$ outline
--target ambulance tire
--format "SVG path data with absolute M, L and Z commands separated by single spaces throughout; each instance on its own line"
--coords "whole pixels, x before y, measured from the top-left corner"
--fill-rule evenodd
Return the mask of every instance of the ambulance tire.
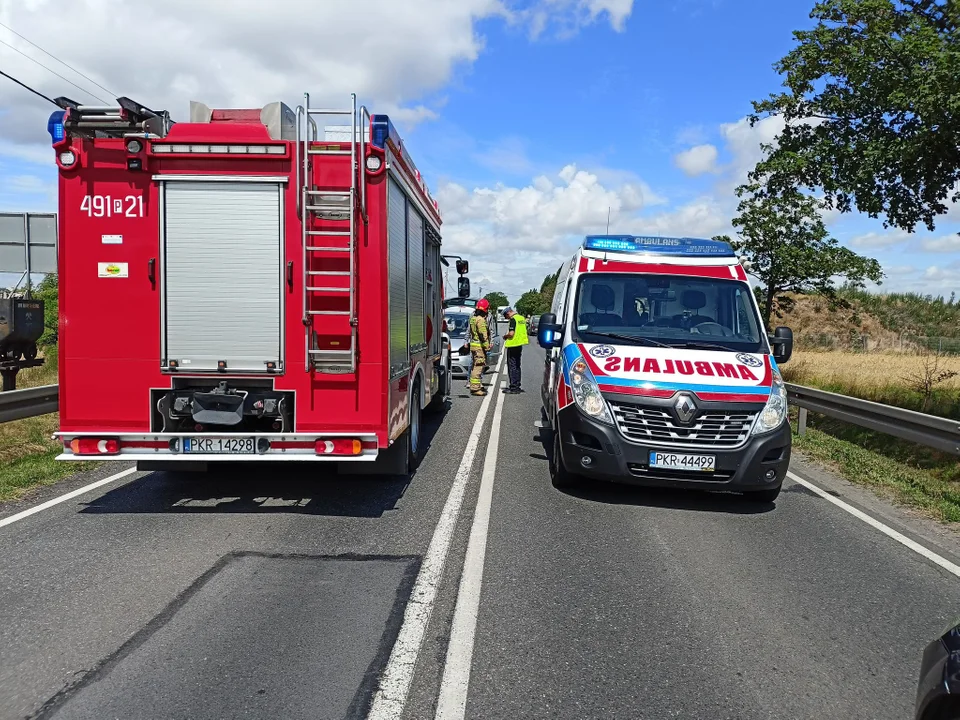
M 776 487 L 759 491 L 751 491 L 745 493 L 745 498 L 750 501 L 754 502 L 767 504 L 772 503 L 777 499 L 781 491 L 781 485 L 778 484 Z
M 410 423 L 406 432 L 407 456 L 407 472 L 411 473 L 417 469 L 421 461 L 423 453 L 422 448 L 423 439 L 422 434 L 422 410 L 420 402 L 420 379 L 415 382 L 410 398 Z
M 549 471 L 553 487 L 560 489 L 571 489 L 580 485 L 582 477 L 569 471 L 565 466 L 562 457 L 560 438 L 560 433 L 554 429 L 552 436 L 552 450 L 549 461 Z

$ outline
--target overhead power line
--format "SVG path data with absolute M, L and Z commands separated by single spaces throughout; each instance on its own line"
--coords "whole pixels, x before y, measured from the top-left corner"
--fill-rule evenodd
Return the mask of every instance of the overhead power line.
M 98 100 L 105 105 L 109 104 L 109 101 L 104 100 L 94 93 L 78 85 L 64 76 L 40 62 L 4 40 L 0 39 L 0 43 L 8 47 L 29 60 L 68 83 L 82 92 Z
M 53 104 L 56 105 L 55 101 L 49 97 L 31 87 L 14 77 L 1 70 L 0 71 L 0 75 L 4 76 L 22 87 L 32 93 L 43 99 L 48 101 Z
M 59 58 L 27 38 L 6 24 L 0 22 L 0 27 L 4 28 L 12 33 L 32 46 L 71 70 L 78 75 L 82 77 L 107 93 L 112 97 L 117 97 L 117 94 L 113 92 L 71 65 L 65 61 Z

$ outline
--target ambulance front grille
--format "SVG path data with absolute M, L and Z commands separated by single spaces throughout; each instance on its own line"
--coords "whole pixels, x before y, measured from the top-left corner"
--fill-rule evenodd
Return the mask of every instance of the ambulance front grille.
M 644 406 L 631 403 L 616 403 L 610 402 L 619 431 L 628 441 L 660 446 L 689 446 L 723 448 L 737 448 L 747 441 L 751 427 L 757 415 L 757 411 L 747 411 L 731 412 L 710 410 L 704 411 L 689 425 L 678 425 L 667 408 Z

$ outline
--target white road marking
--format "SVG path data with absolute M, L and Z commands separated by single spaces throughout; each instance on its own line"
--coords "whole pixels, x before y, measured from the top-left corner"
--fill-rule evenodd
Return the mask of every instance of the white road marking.
M 791 471 L 787 471 L 787 476 L 795 482 L 803 486 L 896 541 L 954 575 L 960 578 L 960 566 L 950 561 L 876 519 L 840 499 L 835 497 L 812 483 L 800 477 Z
M 462 720 L 465 716 L 466 704 L 472 661 L 475 634 L 478 616 L 493 489 L 496 471 L 502 409 L 505 394 L 499 393 L 491 427 L 491 437 L 486 451 L 478 499 L 465 558 L 451 631 L 435 720 Z
M 406 607 L 403 622 L 380 681 L 368 715 L 368 720 L 395 720 L 401 717 L 413 678 L 419 653 L 436 597 L 444 566 L 456 526 L 483 426 L 497 388 L 496 381 L 503 359 L 501 355 L 490 392 L 483 400 L 452 485 Z
M 131 468 L 106 478 L 99 480 L 41 504 L 5 518 L 0 519 L 0 527 L 6 526 L 76 497 L 137 472 L 136 468 Z

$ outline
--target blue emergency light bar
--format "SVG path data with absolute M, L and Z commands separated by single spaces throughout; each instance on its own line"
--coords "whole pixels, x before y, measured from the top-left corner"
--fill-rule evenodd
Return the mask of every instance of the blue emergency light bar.
M 393 142 L 395 147 L 401 148 L 401 139 L 395 128 L 387 115 L 372 115 L 371 120 L 371 133 L 370 142 L 375 146 L 382 149 L 386 147 L 386 143 L 388 139 Z
M 65 135 L 63 120 L 66 113 L 62 110 L 52 112 L 48 120 L 47 128 L 48 132 L 51 136 L 52 144 L 56 144 L 64 139 Z
M 730 244 L 723 241 L 693 238 L 653 237 L 654 236 L 605 235 L 601 236 L 587 236 L 582 247 L 587 250 L 685 257 L 703 256 L 718 257 L 735 257 L 734 251 Z

